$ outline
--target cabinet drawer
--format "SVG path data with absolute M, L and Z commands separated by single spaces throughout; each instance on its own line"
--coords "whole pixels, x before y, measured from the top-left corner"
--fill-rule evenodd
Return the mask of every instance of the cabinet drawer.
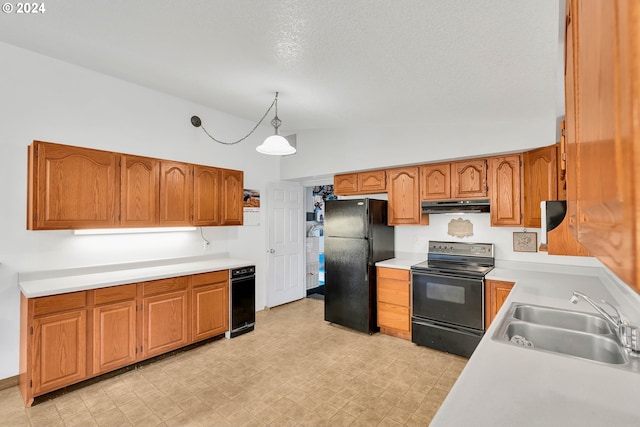
M 127 285 L 96 289 L 94 292 L 94 304 L 99 305 L 103 304 L 129 300 L 136 298 L 136 284 L 131 284 Z
M 39 316 L 54 313 L 62 312 L 68 310 L 84 308 L 86 305 L 86 291 L 85 291 L 35 298 L 33 300 L 33 316 Z
M 399 280 L 403 280 L 410 281 L 410 271 L 404 269 L 390 268 L 378 267 L 377 274 L 378 278 L 385 278 Z
M 180 291 L 184 290 L 188 288 L 191 276 L 182 276 L 178 277 L 165 279 L 153 281 L 145 282 L 143 285 L 143 295 L 145 297 L 164 293 L 176 291 Z
M 402 306 L 405 307 L 409 307 L 410 294 L 409 289 L 409 283 L 402 281 L 379 278 L 378 281 L 378 301 Z
M 222 270 L 213 272 L 198 274 L 193 276 L 192 286 L 195 287 L 210 284 L 228 281 L 229 277 L 229 270 Z
M 403 307 L 391 304 L 382 303 L 378 303 L 378 326 L 383 327 L 391 328 L 406 332 L 410 332 L 410 315 L 408 307 Z

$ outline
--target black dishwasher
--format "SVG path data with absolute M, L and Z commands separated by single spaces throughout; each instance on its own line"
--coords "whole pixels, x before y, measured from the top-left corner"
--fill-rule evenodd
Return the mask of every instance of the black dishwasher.
M 245 266 L 247 267 L 236 268 L 231 270 L 230 309 L 230 331 L 227 338 L 233 338 L 240 335 L 254 330 L 255 322 L 255 266 Z

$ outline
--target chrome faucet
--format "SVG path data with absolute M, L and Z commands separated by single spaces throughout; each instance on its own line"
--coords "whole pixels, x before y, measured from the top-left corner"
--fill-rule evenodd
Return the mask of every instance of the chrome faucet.
M 606 312 L 603 308 L 587 295 L 578 291 L 574 291 L 570 299 L 570 303 L 577 304 L 580 298 L 588 303 L 608 322 L 613 326 L 623 346 L 630 351 L 632 355 L 640 357 L 640 335 L 638 327 L 630 324 L 620 313 L 614 306 L 605 300 L 601 300 L 601 302 L 608 305 L 615 311 L 616 315 L 613 316 Z

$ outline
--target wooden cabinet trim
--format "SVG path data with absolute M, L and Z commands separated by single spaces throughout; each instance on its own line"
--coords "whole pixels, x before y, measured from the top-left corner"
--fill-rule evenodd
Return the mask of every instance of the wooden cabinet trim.
M 401 280 L 410 281 L 410 270 L 394 268 L 382 267 L 377 267 L 377 278 L 384 278 L 397 280 Z
M 195 287 L 211 284 L 213 283 L 228 282 L 229 278 L 229 270 L 221 270 L 219 271 L 211 272 L 196 274 L 192 276 L 192 286 Z
M 94 304 L 98 305 L 111 303 L 128 300 L 135 300 L 137 296 L 137 284 L 129 284 L 127 285 L 122 285 L 96 289 L 93 291 L 94 297 Z
M 188 287 L 192 276 L 180 276 L 176 277 L 146 282 L 143 283 L 143 296 L 145 297 L 177 291 L 186 290 Z
M 86 290 L 77 292 L 41 297 L 34 298 L 30 300 L 32 305 L 32 315 L 35 317 L 56 313 L 60 313 L 65 311 L 81 309 L 85 307 L 87 302 L 86 295 Z

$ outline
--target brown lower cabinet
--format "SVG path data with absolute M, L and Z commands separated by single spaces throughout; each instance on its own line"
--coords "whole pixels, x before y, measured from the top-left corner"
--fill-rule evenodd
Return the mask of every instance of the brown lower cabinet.
M 228 330 L 228 270 L 199 274 L 35 298 L 21 297 L 20 366 L 20 390 L 26 407 L 31 406 L 35 397 L 137 362 L 171 351 L 195 342 L 222 334 Z
M 486 280 L 485 285 L 485 331 L 489 327 L 491 323 L 509 295 L 515 283 L 511 282 L 494 280 Z
M 407 340 L 411 340 L 411 319 L 410 296 L 410 271 L 408 270 L 391 268 L 377 267 L 377 314 L 378 324 L 382 333 L 402 338 Z

